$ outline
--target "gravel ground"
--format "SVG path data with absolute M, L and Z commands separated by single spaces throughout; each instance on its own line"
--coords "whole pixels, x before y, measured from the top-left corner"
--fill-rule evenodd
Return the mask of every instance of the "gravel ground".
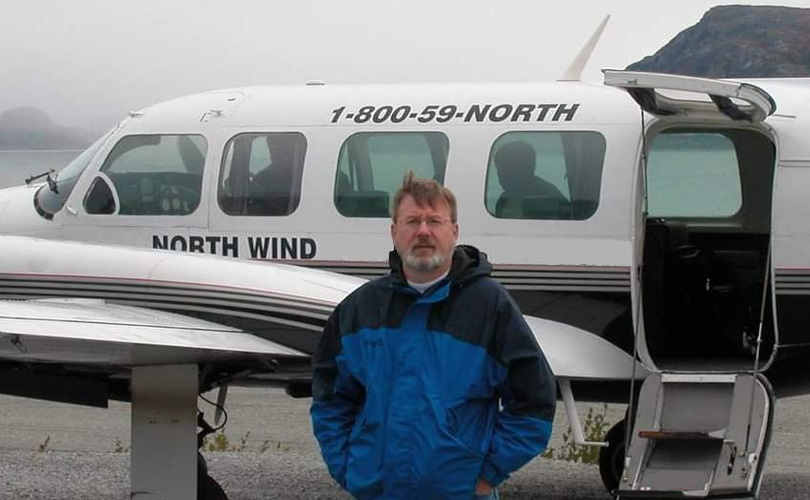
M 0 430 L 0 499 L 123 499 L 129 496 L 129 404 L 114 403 L 109 409 L 93 409 L 0 396 L 1 419 Z M 226 431 L 231 451 L 205 452 L 211 473 L 222 485 L 231 500 L 288 499 L 348 499 L 333 483 L 324 469 L 311 430 L 307 411 L 310 400 L 293 400 L 280 391 L 249 388 L 231 388 L 228 403 L 230 418 Z M 810 437 L 804 432 L 810 396 L 780 400 L 777 406 L 774 435 L 761 496 L 763 500 L 810 498 Z M 595 466 L 538 458 L 514 475 L 502 488 L 502 498 L 561 500 L 608 499 Z M 564 416 L 559 413 L 552 447 L 559 447 L 566 426 Z M 608 407 L 607 420 L 614 422 L 623 413 L 620 407 Z M 584 415 L 589 406 L 580 409 Z

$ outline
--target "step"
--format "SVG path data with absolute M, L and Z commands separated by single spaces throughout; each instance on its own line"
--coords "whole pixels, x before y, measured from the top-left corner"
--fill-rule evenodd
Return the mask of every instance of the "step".
M 631 433 L 625 469 L 617 493 L 619 498 L 756 498 L 762 467 L 760 461 L 769 441 L 773 407 L 773 394 L 765 378 L 751 373 L 652 373 L 643 383 L 639 396 L 634 429 Z

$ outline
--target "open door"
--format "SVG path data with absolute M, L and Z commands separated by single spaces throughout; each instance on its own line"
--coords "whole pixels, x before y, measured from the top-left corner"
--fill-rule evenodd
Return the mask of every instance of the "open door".
M 652 360 L 656 369 L 645 381 L 630 414 L 634 416 L 626 443 L 628 452 L 616 492 L 619 498 L 689 497 L 716 498 L 735 494 L 735 498 L 756 498 L 772 423 L 773 392 L 760 371 L 769 364 L 777 346 L 771 295 L 771 211 L 776 159 L 775 140 L 761 122 L 777 109 L 774 100 L 762 89 L 748 84 L 682 76 L 606 70 L 604 84 L 625 89 L 644 111 L 643 202 L 636 233 L 644 235 L 642 249 L 637 258 L 641 271 L 641 354 Z
M 743 120 L 751 122 L 760 122 L 775 112 L 776 108 L 775 102 L 769 94 L 758 87 L 748 84 L 712 79 L 663 74 L 613 70 L 603 70 L 605 85 L 625 89 L 644 110 L 656 116 L 668 116 L 677 115 L 694 118 L 716 118 L 721 115 L 733 120 Z M 708 99 L 697 99 L 700 94 Z M 687 96 L 678 92 L 692 94 Z

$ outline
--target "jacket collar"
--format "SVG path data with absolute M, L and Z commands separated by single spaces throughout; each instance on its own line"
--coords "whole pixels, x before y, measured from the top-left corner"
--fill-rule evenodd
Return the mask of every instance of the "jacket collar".
M 491 266 L 487 259 L 485 254 L 474 247 L 469 245 L 457 245 L 453 251 L 451 268 L 446 278 L 424 292 L 427 296 L 448 282 L 452 286 L 457 286 L 477 278 L 490 275 Z M 392 250 L 389 254 L 389 266 L 391 271 L 390 275 L 393 283 L 396 287 L 411 289 L 408 285 L 404 275 L 402 260 L 396 250 Z

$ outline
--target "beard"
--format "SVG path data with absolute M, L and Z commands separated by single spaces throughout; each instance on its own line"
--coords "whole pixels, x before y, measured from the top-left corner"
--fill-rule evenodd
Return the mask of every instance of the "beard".
M 437 248 L 428 241 L 419 241 L 406 251 L 403 261 L 405 266 L 417 272 L 428 272 L 433 271 L 441 267 L 445 262 L 445 256 L 438 252 Z M 427 256 L 419 256 L 414 252 L 418 247 L 427 245 L 433 246 L 434 251 L 433 255 Z
M 439 268 L 444 264 L 445 260 L 444 256 L 439 254 L 434 254 L 428 257 L 422 257 L 415 255 L 412 251 L 408 251 L 404 260 L 406 267 L 418 272 L 427 272 L 435 270 Z

